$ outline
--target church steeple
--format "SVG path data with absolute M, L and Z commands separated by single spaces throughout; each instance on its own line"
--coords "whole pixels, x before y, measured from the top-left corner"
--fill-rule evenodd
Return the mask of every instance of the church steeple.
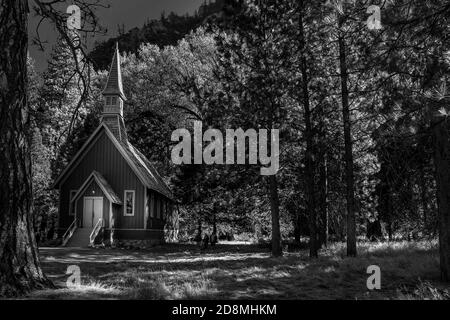
M 126 98 L 123 92 L 122 76 L 121 72 L 120 59 L 120 55 L 117 41 L 116 43 L 115 50 L 110 69 L 107 82 L 103 94 L 105 96 L 119 96 L 122 100 L 126 101 Z
M 123 92 L 122 75 L 121 73 L 120 58 L 118 43 L 116 43 L 115 50 L 105 88 L 102 93 L 104 97 L 104 104 L 101 121 L 106 124 L 119 141 L 126 139 L 126 132 L 123 117 L 123 105 L 126 98 Z

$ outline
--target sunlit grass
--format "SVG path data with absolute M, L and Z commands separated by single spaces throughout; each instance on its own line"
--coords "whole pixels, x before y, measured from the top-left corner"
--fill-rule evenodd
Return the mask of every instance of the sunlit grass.
M 44 269 L 53 281 L 60 284 L 61 289 L 38 293 L 38 298 L 49 299 L 80 299 L 84 298 L 117 299 L 323 299 L 448 299 L 447 286 L 439 282 L 439 262 L 436 242 L 421 242 L 417 243 L 396 242 L 392 243 L 359 243 L 357 258 L 346 258 L 345 244 L 338 243 L 320 251 L 320 259 L 309 259 L 307 251 L 287 252 L 280 258 L 274 258 L 264 249 L 249 245 L 224 245 L 202 252 L 196 246 L 182 245 L 172 245 L 147 251 L 105 250 L 83 250 L 74 252 L 69 249 L 63 250 L 44 250 L 42 257 Z M 84 286 L 74 289 L 63 288 L 67 277 L 65 273 L 67 265 L 80 265 Z M 381 277 L 382 289 L 378 291 L 369 291 L 366 286 L 367 275 L 366 270 L 369 265 L 378 265 L 381 269 Z
M 408 290 L 408 288 L 402 288 L 398 289 L 397 299 L 404 300 L 450 300 L 450 293 L 448 288 L 444 288 L 441 286 L 437 287 L 429 282 L 427 281 L 423 282 L 422 281 L 412 290 Z
M 82 284 L 77 286 L 62 288 L 55 290 L 48 290 L 36 291 L 29 296 L 34 299 L 82 299 L 116 299 L 122 294 L 120 290 L 111 285 L 107 285 L 97 281 L 86 284 Z

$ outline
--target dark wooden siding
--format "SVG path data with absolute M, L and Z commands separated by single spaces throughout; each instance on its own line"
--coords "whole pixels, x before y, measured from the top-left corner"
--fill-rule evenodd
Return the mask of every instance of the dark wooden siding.
M 130 240 L 158 240 L 161 242 L 165 241 L 164 240 L 164 231 L 162 230 L 115 230 L 114 235 L 115 233 L 115 237 L 119 240 L 123 239 Z M 109 239 L 110 231 L 109 229 L 105 229 L 104 234 L 104 239 Z
M 148 202 L 147 206 L 150 210 L 148 219 L 147 224 L 147 229 L 162 230 L 164 229 L 165 221 L 165 216 L 161 210 L 163 201 L 165 203 L 169 202 L 165 197 L 149 189 L 148 190 Z
M 62 183 L 60 191 L 60 228 L 67 228 L 74 219 L 68 215 L 70 190 L 77 190 L 95 169 L 103 175 L 122 201 L 124 200 L 124 190 L 135 190 L 135 214 L 131 217 L 125 217 L 123 214 L 123 205 L 120 209 L 115 208 L 116 215 L 116 228 L 127 229 L 144 229 L 144 214 L 145 188 L 137 177 L 121 154 L 114 145 L 103 129 L 98 133 L 98 137 L 92 141 L 91 147 L 87 149 L 81 162 L 75 165 Z

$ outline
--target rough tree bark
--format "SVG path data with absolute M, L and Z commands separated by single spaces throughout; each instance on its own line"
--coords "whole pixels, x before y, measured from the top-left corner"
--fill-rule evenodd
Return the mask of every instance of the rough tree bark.
M 341 87 L 342 110 L 343 116 L 345 155 L 346 196 L 347 214 L 347 256 L 356 256 L 357 252 L 356 247 L 356 230 L 355 207 L 354 185 L 353 158 L 353 152 L 351 132 L 351 122 L 349 102 L 348 79 L 348 74 L 346 48 L 345 40 L 343 34 L 340 34 L 338 38 Z
M 28 6 L 26 0 L 1 0 L 0 5 L 0 64 L 0 183 L 1 187 L 0 198 L 0 296 L 16 296 L 25 293 L 30 290 L 52 285 L 43 273 L 40 264 L 38 252 L 32 227 L 32 204 L 31 161 L 29 145 L 26 134 L 28 113 L 27 98 L 27 63 L 28 39 L 27 32 Z

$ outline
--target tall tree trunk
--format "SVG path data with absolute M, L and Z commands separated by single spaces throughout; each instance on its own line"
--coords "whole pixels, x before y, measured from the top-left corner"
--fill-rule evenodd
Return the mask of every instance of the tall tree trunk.
M 313 138 L 309 90 L 309 81 L 306 54 L 305 50 L 306 48 L 306 44 L 303 20 L 303 2 L 301 3 L 302 9 L 299 18 L 299 31 L 301 54 L 301 64 L 302 86 L 303 103 L 304 109 L 305 132 L 304 133 L 306 139 L 305 172 L 306 209 L 308 215 L 310 239 L 309 243 L 310 251 L 310 257 L 318 257 L 317 232 L 317 224 L 314 188 L 315 185 L 314 180 L 314 170 L 313 147 Z
M 323 244 L 326 248 L 328 244 L 328 204 L 327 206 L 328 198 L 327 196 L 328 192 L 328 181 L 327 162 L 327 158 L 326 153 L 324 149 L 325 145 L 321 143 L 321 147 L 322 149 L 320 153 L 320 171 L 319 184 L 320 188 L 319 203 L 320 221 L 319 244 L 321 247 Z M 324 135 L 321 135 L 321 141 L 324 141 Z
M 391 189 L 392 189 L 388 176 L 390 176 L 390 171 L 387 167 L 386 163 L 382 163 L 380 170 L 381 177 L 380 186 L 380 193 L 378 198 L 379 204 L 379 215 L 378 219 L 383 221 L 386 225 L 386 231 L 388 235 L 388 241 L 393 241 L 393 230 L 392 226 L 393 214 L 393 202 L 392 193 Z
M 420 221 L 420 217 L 418 213 L 418 209 L 419 209 L 415 200 L 414 188 L 413 185 L 412 177 L 413 176 L 409 175 L 406 182 L 407 184 L 407 192 L 409 220 L 410 221 L 414 221 L 413 223 L 409 223 L 407 227 L 408 237 L 408 241 L 410 241 L 415 240 L 416 234 L 415 223 L 419 221 Z
M 450 281 L 450 168 L 450 140 L 449 127 L 446 121 L 442 121 L 433 125 L 434 155 L 436 175 L 437 191 L 437 198 L 439 221 L 439 239 L 440 267 L 441 279 L 444 281 Z
M 217 212 L 216 207 L 214 204 L 213 215 L 213 226 L 212 235 L 217 236 Z
M 272 256 L 282 256 L 281 236 L 279 218 L 279 207 L 278 184 L 276 175 L 272 175 L 268 177 L 269 181 L 270 205 L 271 209 L 272 221 Z
M 26 0 L 1 0 L 0 5 L 0 64 L 0 183 L 1 187 L 0 198 L 0 296 L 17 296 L 30 290 L 50 285 L 41 268 L 33 230 L 32 213 L 31 157 L 26 132 L 26 126 L 28 114 L 27 97 L 27 60 L 28 40 L 27 31 L 28 6 Z
M 341 82 L 341 94 L 344 131 L 345 157 L 346 193 L 347 217 L 347 256 L 356 256 L 356 231 L 355 208 L 354 183 L 354 172 L 351 130 L 351 121 L 349 103 L 348 80 L 348 75 L 346 49 L 344 35 L 340 34 L 338 39 L 339 51 L 340 74 Z
M 201 217 L 202 216 L 198 217 L 197 226 L 197 233 L 195 237 L 195 241 L 197 242 L 201 242 L 202 240 L 202 222 Z
M 387 217 L 386 221 L 386 225 L 388 236 L 388 240 L 389 242 L 393 241 L 393 228 L 391 215 L 389 214 Z M 391 204 L 391 202 L 392 204 L 390 196 L 388 202 L 390 208 L 392 208 Z
M 423 228 L 427 234 L 428 227 L 427 229 L 428 223 L 427 219 L 428 215 L 428 207 L 427 192 L 427 188 L 425 174 L 425 168 L 423 165 L 420 170 L 420 179 L 419 186 L 420 184 L 421 203 L 423 215 L 422 217 L 423 219 Z
M 300 243 L 301 238 L 300 227 L 300 215 L 298 211 L 299 210 L 297 210 L 294 217 L 293 216 L 294 234 L 294 240 L 296 243 Z
M 317 151 L 318 159 L 318 172 L 319 170 L 318 179 L 318 207 L 319 225 L 318 244 L 319 248 L 328 245 L 328 181 L 327 158 L 327 145 L 326 141 L 327 137 L 326 130 L 325 115 L 324 104 L 322 104 L 317 107 L 318 111 L 317 113 L 318 121 L 318 147 Z
M 180 211 L 178 203 L 177 206 L 177 213 L 175 214 L 174 227 L 174 234 L 173 238 L 176 243 L 179 239 L 179 229 L 180 223 L 179 224 L 180 215 Z

